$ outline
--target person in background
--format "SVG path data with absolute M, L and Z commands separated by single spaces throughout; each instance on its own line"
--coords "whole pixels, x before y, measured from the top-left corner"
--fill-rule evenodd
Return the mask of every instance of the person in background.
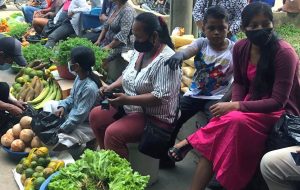
M 265 154 L 262 159 L 260 164 L 260 168 L 263 176 L 270 190 L 300 190 L 300 167 L 299 163 L 296 163 L 291 154 L 294 153 L 300 158 L 300 147 L 298 146 L 292 146 L 294 147 L 289 147 L 272 151 Z M 300 159 L 298 160 L 300 163 Z
M 51 2 L 50 0 L 33 0 L 29 5 L 25 5 L 21 7 L 21 9 L 23 13 L 25 20 L 26 23 L 32 24 L 32 23 L 34 12 L 39 10 L 46 9 Z
M 62 0 L 52 0 L 46 9 L 38 10 L 40 11 L 35 11 L 34 14 L 32 24 L 33 27 L 38 34 L 41 34 L 43 30 L 43 29 L 47 24 L 49 20 L 49 19 L 53 19 L 62 6 L 64 1 Z
M 164 66 L 165 61 L 174 54 L 173 45 L 168 30 L 167 26 L 163 19 L 156 16 L 152 13 L 140 13 L 135 19 L 132 30 L 135 37 L 134 45 L 135 49 L 131 58 L 129 64 L 117 81 L 107 86 L 103 86 L 100 90 L 100 93 L 111 92 L 116 88 L 123 87 L 125 93 L 114 93 L 109 101 L 111 105 L 109 110 L 104 110 L 100 107 L 94 108 L 91 112 L 89 121 L 101 149 L 108 149 L 113 150 L 122 157 L 128 159 L 128 154 L 127 143 L 135 143 L 139 141 L 143 133 L 145 125 L 145 117 L 142 106 L 150 120 L 160 127 L 167 129 L 172 130 L 178 106 L 178 95 L 180 86 L 181 74 L 181 70 L 173 71 L 168 67 Z M 125 114 L 117 118 L 117 107 L 119 106 L 125 110 Z
M 110 50 L 110 54 L 108 58 L 104 61 L 103 66 L 107 73 L 107 77 L 106 82 L 111 83 L 118 79 L 121 75 L 123 71 L 129 63 L 122 58 L 121 53 L 126 52 L 134 47 L 132 47 L 133 38 L 132 40 L 131 30 L 135 15 L 135 10 L 128 4 L 127 0 L 112 0 L 115 5 L 103 26 L 103 28 L 95 44 L 98 45 L 107 50 Z
M 283 11 L 289 13 L 299 14 L 300 12 L 300 0 L 283 0 L 283 6 L 277 10 L 279 11 Z
M 210 107 L 213 117 L 208 124 L 177 144 L 169 150 L 169 154 L 175 161 L 179 161 L 183 159 L 187 152 L 193 148 L 200 152 L 202 156 L 199 161 L 192 184 L 191 190 L 204 190 L 214 171 L 216 174 L 216 178 L 225 189 L 236 190 L 244 189 L 251 180 L 262 157 L 265 149 L 265 143 L 274 125 L 279 119 L 284 112 L 290 113 L 296 115 L 300 115 L 300 83 L 298 74 L 299 64 L 299 59 L 295 51 L 291 45 L 284 41 L 277 38 L 274 32 L 273 25 L 273 14 L 270 6 L 264 3 L 259 2 L 255 2 L 246 6 L 243 11 L 241 16 L 242 20 L 242 29 L 248 37 L 236 43 L 233 50 L 233 58 L 234 78 L 232 94 L 232 102 L 227 102 L 217 103 Z
M 0 10 L 4 10 L 7 9 L 6 2 L 6 0 L 0 0 Z
M 68 64 L 69 71 L 76 76 L 70 95 L 66 99 L 58 101 L 50 101 L 44 106 L 43 110 L 49 112 L 54 113 L 58 116 L 66 119 L 64 123 L 60 126 L 60 130 L 58 136 L 59 140 L 59 144 L 56 149 L 64 149 L 69 148 L 75 145 L 85 146 L 86 143 L 94 139 L 93 130 L 88 126 L 81 125 L 88 117 L 91 109 L 99 104 L 99 95 L 98 90 L 100 86 L 100 82 L 92 71 L 92 68 L 95 64 L 95 56 L 93 51 L 89 48 L 82 46 L 71 49 L 71 59 Z
M 178 133 L 183 124 L 199 111 L 206 113 L 208 119 L 212 118 L 208 108 L 212 105 L 221 100 L 226 92 L 229 90 L 233 78 L 232 52 L 234 44 L 235 43 L 226 38 L 229 29 L 228 20 L 228 15 L 225 9 L 219 6 L 210 6 L 204 16 L 202 30 L 207 38 L 200 38 L 196 40 L 184 50 L 175 53 L 166 63 L 172 69 L 177 69 L 177 67 L 181 65 L 182 61 L 195 56 L 194 61 L 196 70 L 193 79 L 193 81 L 188 90 L 180 100 L 181 114 L 175 129 L 172 144 L 174 144 Z
M 112 1 L 108 0 L 104 0 L 102 6 L 101 12 L 99 16 L 99 19 L 101 23 L 105 23 L 112 10 L 114 6 L 114 3 Z M 103 26 L 103 25 L 98 28 L 94 29 L 90 32 L 88 32 L 81 37 L 86 38 L 88 39 L 94 43 L 97 41 L 100 34 L 102 30 Z
M 247 0 L 196 0 L 193 11 L 193 17 L 199 30 L 199 32 L 202 36 L 203 22 L 204 15 L 206 11 L 210 6 L 217 5 L 221 6 L 226 9 L 229 15 L 229 31 L 227 37 L 233 41 L 236 41 L 237 39 L 235 35 L 237 34 L 240 28 L 241 17 L 241 13 L 243 9 L 247 4 Z
M 60 26 L 53 31 L 52 31 L 50 35 L 48 35 L 48 40 L 46 44 L 45 43 L 45 47 L 51 48 L 55 46 L 55 45 L 58 41 L 63 40 L 70 36 L 70 35 L 75 34 L 78 36 L 81 35 L 80 14 L 80 13 L 90 11 L 90 8 L 86 1 L 87 0 L 66 0 L 64 4 L 57 14 L 57 15 L 54 19 L 54 23 L 56 19 L 57 20 L 61 22 Z
M 10 96 L 9 91 L 9 85 L 5 82 L 0 82 L 0 136 L 6 132 L 7 131 L 8 115 L 10 114 L 14 116 L 20 116 L 23 112 L 25 103 L 20 101 L 18 101 Z M 2 34 L 0 34 L 0 70 L 4 70 L 8 69 L 13 62 L 15 62 L 19 65 L 22 66 L 26 66 L 26 62 L 23 56 L 22 55 L 21 47 L 21 43 L 17 40 L 11 37 L 7 37 Z

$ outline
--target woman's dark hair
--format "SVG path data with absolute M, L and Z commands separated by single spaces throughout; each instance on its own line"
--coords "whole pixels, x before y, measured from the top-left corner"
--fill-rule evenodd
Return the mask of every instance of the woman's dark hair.
M 220 20 L 224 19 L 228 24 L 229 20 L 229 17 L 227 11 L 223 7 L 216 5 L 217 6 L 212 6 L 208 8 L 204 15 L 203 23 L 206 24 L 208 19 L 209 18 L 220 19 Z
M 254 86 L 252 98 L 253 100 L 257 100 L 262 98 L 262 97 L 267 95 L 271 95 L 275 78 L 275 57 L 278 50 L 279 45 L 277 35 L 272 31 L 272 36 L 269 42 L 264 46 L 260 48 L 260 58 L 258 62 L 256 71 L 256 75 L 254 79 Z M 249 25 L 251 21 L 256 15 L 261 14 L 265 15 L 273 23 L 273 14 L 271 9 L 269 5 L 265 3 L 259 2 L 255 2 L 246 6 L 242 12 L 241 18 L 242 20 L 242 28 L 245 29 Z
M 138 15 L 135 19 L 135 20 L 140 22 L 144 24 L 144 32 L 148 34 L 149 36 L 153 34 L 153 32 L 157 31 L 161 42 L 168 45 L 170 48 L 174 49 L 174 46 L 170 37 L 168 27 L 164 20 L 160 17 L 158 17 L 152 13 L 146 12 Z
M 117 0 L 123 4 L 127 3 L 128 0 Z
M 84 46 L 80 46 L 73 48 L 71 51 L 71 61 L 74 65 L 74 63 L 78 63 L 82 70 L 86 71 L 88 73 L 88 77 L 96 83 L 99 88 L 101 86 L 101 82 L 97 79 L 98 77 L 92 72 L 92 68 L 95 64 L 95 55 L 92 49 L 89 48 Z

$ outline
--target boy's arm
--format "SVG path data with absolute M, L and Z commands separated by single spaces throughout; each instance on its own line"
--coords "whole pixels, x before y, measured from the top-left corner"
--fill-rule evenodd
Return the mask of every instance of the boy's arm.
M 180 51 L 182 54 L 183 52 L 183 59 L 185 60 L 190 58 L 194 56 L 200 51 L 202 46 L 203 46 L 204 40 L 204 38 L 199 38 L 197 39 L 191 43 L 188 47 Z

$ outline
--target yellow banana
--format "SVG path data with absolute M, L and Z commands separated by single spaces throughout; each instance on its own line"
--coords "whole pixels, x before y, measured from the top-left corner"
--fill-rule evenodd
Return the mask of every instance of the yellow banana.
M 55 99 L 57 101 L 61 100 L 62 96 L 62 94 L 60 89 L 56 84 L 57 89 L 57 93 Z
M 37 97 L 33 100 L 28 102 L 29 103 L 33 105 L 37 104 L 44 100 L 52 89 L 50 85 L 51 84 L 48 84 Z
M 49 93 L 47 97 L 40 103 L 35 106 L 32 106 L 36 109 L 40 109 L 44 107 L 45 103 L 46 103 L 51 100 L 54 100 L 56 96 L 57 92 L 57 89 L 55 85 L 51 85 L 53 90 L 51 91 L 53 92 Z

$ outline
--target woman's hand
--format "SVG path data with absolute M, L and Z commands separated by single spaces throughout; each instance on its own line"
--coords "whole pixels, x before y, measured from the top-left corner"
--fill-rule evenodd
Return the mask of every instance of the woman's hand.
M 239 107 L 239 102 L 221 102 L 217 103 L 213 105 L 209 108 L 210 111 L 214 117 L 219 117 L 226 114 L 227 113 L 231 111 L 239 110 L 240 106 Z
M 109 103 L 114 107 L 117 107 L 121 105 L 125 105 L 128 104 L 128 97 L 130 97 L 123 93 L 115 93 L 113 94 L 115 98 L 113 99 L 108 99 Z
M 13 100 L 12 103 L 14 105 L 23 110 L 25 110 L 25 106 L 28 104 L 22 101 Z
M 104 96 L 104 92 L 111 92 L 113 89 L 114 88 L 110 85 L 103 84 L 103 85 L 99 90 L 101 96 Z
M 17 106 L 11 104 L 7 110 L 9 113 L 15 116 L 18 116 L 22 114 L 23 112 L 23 110 Z
M 97 41 L 93 44 L 99 46 L 101 44 L 101 40 L 97 39 Z
M 106 46 L 101 49 L 103 49 L 108 51 L 108 50 L 112 49 L 110 45 L 106 45 Z

